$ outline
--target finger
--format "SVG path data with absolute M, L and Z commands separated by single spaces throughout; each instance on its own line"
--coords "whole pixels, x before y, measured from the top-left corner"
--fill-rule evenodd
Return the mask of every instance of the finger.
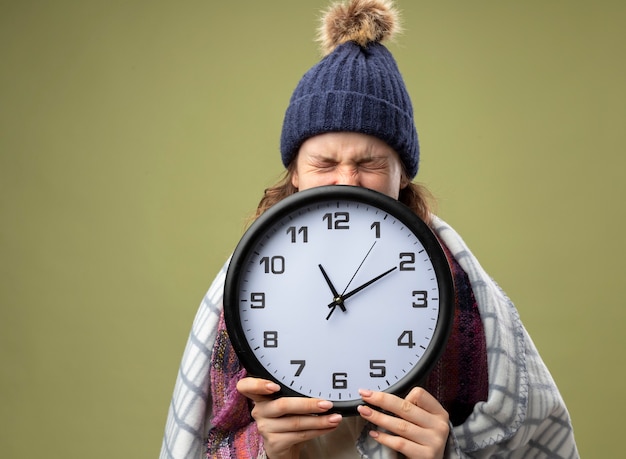
M 299 398 L 282 397 L 284 398 L 259 403 L 254 406 L 251 413 L 257 424 L 258 429 L 264 439 L 267 451 L 280 451 L 330 432 L 340 425 L 342 418 L 341 414 L 291 414 L 300 411 L 321 411 L 322 413 L 332 406 L 331 402 L 318 400 L 315 405 L 311 405 L 312 400 Z
M 449 426 L 442 416 L 430 414 L 420 416 L 420 422 L 415 422 L 408 416 L 404 418 L 392 415 L 372 409 L 368 406 L 363 405 L 357 408 L 360 415 L 366 420 L 380 428 L 401 437 L 420 444 L 427 444 L 438 443 L 437 438 L 446 439 L 449 431 Z
M 281 397 L 275 399 L 267 400 L 263 403 L 257 403 L 255 407 L 260 416 L 271 418 L 276 418 L 289 415 L 317 415 L 325 413 L 334 406 L 331 401 L 302 397 Z
M 266 399 L 270 395 L 274 394 L 280 390 L 280 386 L 273 382 L 259 378 L 247 377 L 239 380 L 236 387 L 241 394 L 254 401 L 258 401 Z
M 442 458 L 445 450 L 445 439 L 433 437 L 431 441 L 427 441 L 420 443 L 407 438 L 382 431 L 373 430 L 368 433 L 375 441 L 389 448 L 402 454 L 402 457 L 429 458 Z
M 371 435 L 379 442 L 410 457 L 417 454 L 415 448 L 420 447 L 431 452 L 440 451 L 444 448 L 449 433 L 448 414 L 432 396 L 422 389 L 417 391 L 411 391 L 411 397 L 404 399 L 387 393 L 367 391 L 362 391 L 362 397 L 368 404 L 379 407 L 392 415 L 375 410 L 367 406 L 362 406 L 357 409 L 362 417 L 373 424 L 389 432 L 372 431 Z M 430 412 L 410 402 L 422 403 L 435 413 Z
M 260 431 L 267 433 L 298 433 L 300 438 L 304 435 L 309 435 L 316 436 L 320 435 L 320 431 L 334 429 L 342 422 L 342 416 L 334 412 L 333 414 L 312 416 L 313 415 L 299 415 L 285 416 L 277 418 L 264 418 L 266 417 L 255 418 Z
M 364 390 L 360 391 L 361 396 L 366 403 L 380 408 L 383 410 L 394 414 L 400 418 L 423 427 L 433 427 L 433 423 L 439 424 L 440 420 L 444 421 L 447 426 L 447 419 L 448 415 L 445 410 L 434 397 L 422 388 L 414 388 L 405 399 L 387 393 Z
M 331 415 L 322 417 L 304 416 L 300 416 L 300 418 L 310 418 L 309 420 L 316 422 L 319 425 L 314 425 L 308 430 L 302 428 L 294 429 L 282 422 L 276 424 L 275 421 L 283 421 L 285 419 L 257 421 L 259 431 L 263 437 L 265 449 L 269 457 L 279 456 L 282 454 L 275 454 L 272 452 L 279 452 L 293 449 L 294 446 L 329 433 L 338 427 L 340 423 L 340 419 L 332 418 L 340 415 Z M 328 418 L 326 421 L 321 418 Z M 303 423 L 300 427 L 304 427 Z
M 426 390 L 420 387 L 414 387 L 405 398 L 409 402 L 414 405 L 421 408 L 427 412 L 437 415 L 447 415 L 446 411 L 436 398 Z

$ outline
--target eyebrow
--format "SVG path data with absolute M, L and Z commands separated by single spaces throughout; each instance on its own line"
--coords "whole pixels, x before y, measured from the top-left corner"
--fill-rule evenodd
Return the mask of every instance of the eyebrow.
M 387 161 L 389 158 L 385 155 L 369 154 L 365 154 L 361 157 L 351 158 L 351 161 L 358 162 L 356 163 L 369 161 L 382 160 Z M 318 154 L 313 154 L 308 156 L 313 160 L 328 162 L 338 162 L 339 160 L 335 155 L 329 154 L 325 154 L 322 153 Z

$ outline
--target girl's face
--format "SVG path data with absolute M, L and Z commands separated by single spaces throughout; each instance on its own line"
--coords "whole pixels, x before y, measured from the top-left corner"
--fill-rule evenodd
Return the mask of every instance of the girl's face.
M 382 140 L 365 134 L 349 132 L 338 132 L 318 135 L 307 139 L 301 146 L 296 159 L 296 166 L 292 178 L 292 184 L 300 191 L 311 188 L 326 185 L 349 185 L 365 187 L 385 194 L 397 200 L 400 190 L 408 185 L 409 181 L 403 172 L 402 164 L 396 152 Z

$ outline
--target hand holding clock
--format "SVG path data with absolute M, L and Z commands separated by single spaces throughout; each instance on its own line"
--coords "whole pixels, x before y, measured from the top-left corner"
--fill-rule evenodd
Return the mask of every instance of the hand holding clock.
M 285 459 L 298 458 L 301 444 L 330 432 L 340 425 L 342 418 L 341 414 L 325 414 L 333 406 L 332 402 L 319 399 L 303 397 L 286 397 L 276 398 L 271 396 L 280 390 L 280 386 L 274 382 L 257 378 L 247 377 L 240 380 L 237 385 L 237 389 L 240 393 L 253 401 L 254 405 L 251 414 L 264 441 L 264 448 L 268 458 L 273 459 Z
M 363 400 L 367 405 L 378 407 L 386 413 L 362 405 L 357 409 L 362 418 L 386 431 L 372 430 L 369 435 L 376 441 L 410 458 L 442 458 L 444 453 L 449 430 L 448 414 L 435 398 L 423 389 L 416 386 L 404 399 L 388 393 L 365 390 L 359 391 Z M 265 450 L 269 459 L 289 459 L 299 457 L 300 448 L 302 443 L 328 433 L 340 425 L 342 418 L 341 414 L 325 414 L 333 406 L 331 402 L 319 399 L 302 397 L 282 397 L 277 399 L 271 396 L 281 388 L 276 383 L 258 378 L 247 377 L 239 381 L 237 388 L 241 394 L 251 399 L 254 403 L 252 415 L 263 438 Z
M 377 442 L 403 454 L 406 458 L 435 458 L 439 459 L 443 458 L 449 433 L 449 415 L 436 399 L 429 393 L 421 387 L 414 387 L 404 399 L 388 393 L 365 390 L 360 391 L 361 396 L 368 405 L 379 407 L 389 415 L 364 405 L 358 407 L 359 415 L 385 431 L 373 430 L 369 433 Z

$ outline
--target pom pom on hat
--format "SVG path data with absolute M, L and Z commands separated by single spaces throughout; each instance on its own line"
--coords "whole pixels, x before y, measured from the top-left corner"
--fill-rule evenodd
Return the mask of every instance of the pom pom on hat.
M 325 14 L 318 35 L 325 57 L 302 77 L 293 94 L 286 112 L 281 137 L 281 157 L 286 168 L 296 156 L 300 147 L 305 140 L 316 135 L 328 132 L 358 132 L 378 137 L 391 146 L 399 155 L 411 180 L 417 173 L 419 162 L 419 147 L 416 129 L 414 125 L 412 104 L 395 60 L 382 41 L 392 38 L 399 29 L 398 13 L 393 7 L 392 0 L 351 0 L 346 3 L 335 3 Z
M 331 6 L 325 14 L 318 32 L 318 40 L 321 44 L 323 54 L 328 56 L 338 45 L 352 41 L 365 48 L 370 42 L 381 42 L 392 38 L 399 29 L 398 11 L 394 9 L 391 1 L 385 0 L 354 0 L 347 4 L 338 3 Z

